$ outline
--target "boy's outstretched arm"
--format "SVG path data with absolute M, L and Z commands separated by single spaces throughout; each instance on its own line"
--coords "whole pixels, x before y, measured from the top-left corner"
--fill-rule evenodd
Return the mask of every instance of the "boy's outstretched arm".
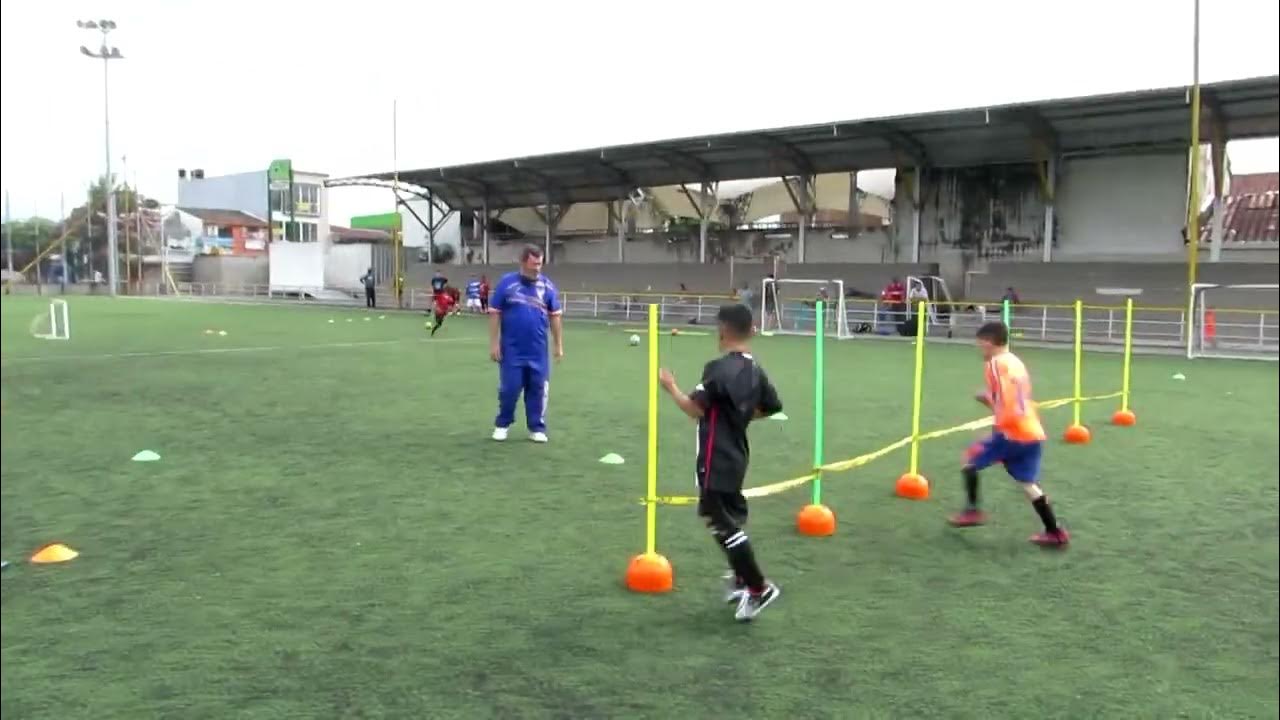
M 664 368 L 659 371 L 659 381 L 664 390 L 666 390 L 681 410 L 692 419 L 701 419 L 704 414 L 704 408 L 696 401 L 685 393 L 677 386 L 675 377 L 670 371 Z
M 768 417 L 776 414 L 782 411 L 783 407 L 782 403 L 775 388 L 772 384 L 767 374 L 761 371 L 760 379 L 761 383 L 761 390 L 759 402 L 755 414 L 756 418 Z

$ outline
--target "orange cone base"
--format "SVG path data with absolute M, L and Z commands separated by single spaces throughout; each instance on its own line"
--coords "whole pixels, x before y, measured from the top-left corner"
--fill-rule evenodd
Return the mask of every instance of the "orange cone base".
M 1064 441 L 1071 444 L 1088 444 L 1091 439 L 1091 433 L 1088 428 L 1082 425 L 1071 425 L 1066 430 L 1063 437 Z
M 1136 415 L 1132 410 L 1126 409 L 1116 410 L 1112 417 L 1112 423 L 1117 426 L 1126 427 L 1130 427 L 1136 425 Z
M 810 504 L 803 507 L 797 517 L 797 529 L 801 535 L 816 537 L 832 536 L 835 532 L 837 523 L 835 515 L 831 509 L 824 505 L 818 504 Z
M 668 592 L 673 589 L 673 569 L 666 557 L 656 553 L 643 553 L 632 558 L 626 572 L 626 584 L 629 589 L 635 592 L 650 593 L 659 593 Z
M 50 564 L 66 562 L 71 560 L 77 557 L 79 553 L 66 545 L 61 543 L 54 543 L 42 547 L 35 552 L 31 558 L 31 563 L 42 564 Z
M 930 490 L 928 481 L 923 475 L 907 473 L 898 478 L 895 487 L 895 493 L 900 497 L 913 500 L 925 500 L 929 498 Z

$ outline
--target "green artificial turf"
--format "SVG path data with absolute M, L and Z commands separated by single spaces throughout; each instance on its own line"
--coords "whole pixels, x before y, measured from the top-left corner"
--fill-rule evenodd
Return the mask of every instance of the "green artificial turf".
M 1017 489 L 995 469 L 983 475 L 990 526 L 957 532 L 943 523 L 962 498 L 957 467 L 968 431 L 923 444 L 920 468 L 933 482 L 933 500 L 911 503 L 892 497 L 893 480 L 907 467 L 905 450 L 825 481 L 825 500 L 840 516 L 835 537 L 804 539 L 792 527 L 807 488 L 753 501 L 751 533 L 759 558 L 784 595 L 751 626 L 736 625 L 718 595 L 722 557 L 688 507 L 660 508 L 658 546 L 676 567 L 676 592 L 661 596 L 630 595 L 621 584 L 628 558 L 644 548 L 646 352 L 627 345 L 628 326 L 568 322 L 565 359 L 552 378 L 549 445 L 524 443 L 521 418 L 508 444 L 490 442 L 496 375 L 478 318 L 454 318 L 430 341 L 418 315 L 335 309 L 72 298 L 72 341 L 35 340 L 28 325 L 46 304 L 38 298 L 4 298 L 2 311 L 3 557 L 2 713 L 7 718 L 710 718 L 1276 717 L 1277 711 L 1277 366 L 1139 356 L 1134 364 L 1135 429 L 1107 425 L 1116 400 L 1085 405 L 1095 441 L 1083 448 L 1057 441 L 1070 409 L 1048 410 L 1044 484 L 1075 539 L 1068 552 L 1041 551 L 1025 542 L 1038 523 Z M 912 356 L 908 342 L 827 343 L 826 446 L 830 462 L 873 450 L 909 433 Z M 780 390 L 790 420 L 753 425 L 751 486 L 804 474 L 813 454 L 812 340 L 760 338 L 755 349 Z M 926 352 L 923 427 L 931 430 L 977 418 L 981 365 L 970 346 L 930 343 Z M 693 428 L 665 398 L 660 413 L 660 494 L 691 492 Z M 714 337 L 685 334 L 660 340 L 663 359 L 687 388 L 714 351 Z M 1072 394 L 1069 352 L 1025 350 L 1041 400 Z M 1120 357 L 1086 355 L 1085 394 L 1119 389 Z M 64 566 L 25 563 L 33 549 L 56 539 L 82 553 Z M 157 463 L 130 462 L 144 448 L 162 455 Z M 625 457 L 623 466 L 597 463 L 609 451 Z

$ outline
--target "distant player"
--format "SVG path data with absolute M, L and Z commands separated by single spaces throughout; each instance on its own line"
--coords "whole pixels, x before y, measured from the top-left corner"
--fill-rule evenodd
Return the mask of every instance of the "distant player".
M 966 509 L 950 518 L 950 523 L 957 527 L 970 527 L 984 524 L 987 516 L 978 506 L 979 471 L 1001 462 L 1010 476 L 1019 483 L 1044 525 L 1044 531 L 1030 537 L 1031 542 L 1048 547 L 1065 547 L 1069 541 L 1068 532 L 1059 526 L 1052 508 L 1038 481 L 1043 445 L 1046 438 L 1032 395 L 1031 381 L 1025 365 L 1008 348 L 1008 329 L 1001 321 L 983 324 L 977 334 L 977 344 L 986 363 L 985 375 L 986 389 L 977 395 L 977 400 L 994 411 L 994 425 L 992 434 L 969 449 L 962 471 L 967 497 Z
M 365 290 L 366 308 L 376 308 L 376 285 L 377 283 L 373 268 L 371 266 L 366 273 L 359 279 Z
M 451 301 L 449 305 L 451 310 L 454 315 L 460 315 L 462 311 L 461 304 L 461 292 L 457 287 L 449 286 L 445 291 Z
M 473 312 L 482 312 L 482 306 L 481 302 L 482 290 L 481 283 L 473 274 L 465 287 L 466 303 L 466 310 Z
M 744 304 L 722 305 L 717 314 L 719 347 L 724 354 L 704 367 L 701 381 L 688 396 L 681 391 L 670 371 L 662 369 L 658 379 L 683 412 L 697 421 L 697 444 L 695 472 L 699 492 L 698 511 L 727 557 L 732 572 L 725 577 L 729 584 L 726 600 L 736 604 L 735 619 L 749 622 L 781 595 L 779 588 L 765 578 L 757 563 L 748 536 L 742 528 L 748 517 L 748 504 L 742 492 L 750 454 L 746 429 L 753 419 L 772 415 L 782 410 L 782 405 L 767 375 L 750 354 L 749 342 L 752 334 L 752 313 Z
M 442 326 L 445 319 L 453 308 L 456 302 L 448 293 L 442 293 L 437 297 L 433 307 L 434 317 L 434 322 L 432 326 L 430 335 L 433 337 Z
M 481 308 L 482 312 L 487 313 L 489 306 L 489 300 L 491 289 L 487 276 L 482 274 L 480 278 L 480 292 Z
M 434 303 L 443 294 L 448 286 L 448 279 L 438 268 L 434 273 L 431 282 L 431 286 Z

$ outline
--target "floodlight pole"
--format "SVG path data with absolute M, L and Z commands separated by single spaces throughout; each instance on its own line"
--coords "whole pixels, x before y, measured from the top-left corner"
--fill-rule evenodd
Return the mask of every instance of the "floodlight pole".
M 1188 274 L 1186 311 L 1184 323 L 1185 340 L 1189 356 L 1192 349 L 1193 335 L 1192 331 L 1199 248 L 1199 215 L 1200 127 L 1201 93 L 1199 73 L 1200 57 L 1200 0 L 1194 0 L 1193 43 L 1193 83 L 1191 91 L 1191 119 L 1188 197 L 1186 230 L 1188 254 Z
M 84 46 L 80 46 L 81 53 L 88 57 L 103 60 L 104 100 L 104 144 L 106 164 L 107 192 L 107 235 L 109 260 L 108 269 L 109 294 L 115 297 L 118 293 L 118 262 L 117 217 L 115 195 L 115 186 L 111 168 L 109 82 L 109 61 L 123 59 L 120 49 L 107 45 L 108 34 L 116 28 L 116 22 L 109 20 L 77 21 L 77 26 L 83 29 L 98 30 L 102 35 L 102 43 L 99 51 L 93 51 Z

